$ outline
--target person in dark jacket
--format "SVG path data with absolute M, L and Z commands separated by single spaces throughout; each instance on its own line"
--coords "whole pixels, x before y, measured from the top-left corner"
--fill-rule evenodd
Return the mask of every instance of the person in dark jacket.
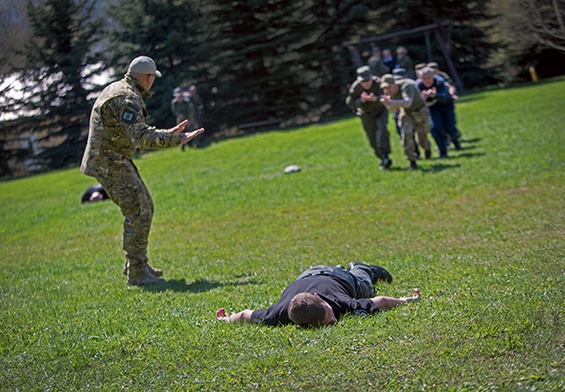
M 107 193 L 104 189 L 101 184 L 97 184 L 87 188 L 81 197 L 81 203 L 98 201 L 110 199 Z
M 342 316 L 349 313 L 357 316 L 371 314 L 397 306 L 420 298 L 419 290 L 415 288 L 412 296 L 397 298 L 382 296 L 373 297 L 374 293 L 373 285 L 378 281 L 392 282 L 392 276 L 384 268 L 359 262 L 351 262 L 347 269 L 340 266 L 335 267 L 324 265 L 315 266 L 305 271 L 285 288 L 278 302 L 268 308 L 256 310 L 247 309 L 230 315 L 221 307 L 216 313 L 216 318 L 221 321 L 230 322 L 248 322 L 274 326 L 293 324 L 305 327 L 310 326 L 317 327 L 337 323 Z
M 420 80 L 418 80 L 417 85 L 428 107 L 432 123 L 431 132 L 440 152 L 440 158 L 447 158 L 447 150 L 446 139 L 448 134 L 456 150 L 460 150 L 461 146 L 458 137 L 458 133 L 456 129 L 454 100 L 445 81 L 441 76 L 435 75 L 433 69 L 427 67 L 422 69 Z

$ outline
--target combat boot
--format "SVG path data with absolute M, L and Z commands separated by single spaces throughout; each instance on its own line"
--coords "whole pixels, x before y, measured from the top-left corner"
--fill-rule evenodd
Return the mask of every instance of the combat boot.
M 147 263 L 137 263 L 135 264 L 131 264 L 128 266 L 127 277 L 128 277 L 127 282 L 128 285 L 135 285 L 137 286 L 151 284 L 163 283 L 166 281 L 162 278 L 160 278 L 152 274 L 149 269 Z
M 148 264 L 146 264 L 148 269 L 151 274 L 157 277 L 161 277 L 163 275 L 163 271 L 160 269 L 156 269 L 151 266 Z M 123 270 L 123 274 L 127 276 L 128 275 L 128 271 L 129 265 L 127 261 L 126 260 Z

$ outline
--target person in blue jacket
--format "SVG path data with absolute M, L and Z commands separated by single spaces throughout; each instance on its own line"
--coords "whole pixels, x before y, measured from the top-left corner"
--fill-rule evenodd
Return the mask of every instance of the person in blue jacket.
M 417 83 L 417 85 L 428 107 L 432 123 L 432 135 L 438 147 L 440 154 L 440 158 L 447 158 L 447 151 L 446 138 L 449 134 L 456 150 L 460 150 L 461 146 L 458 137 L 458 133 L 456 128 L 454 100 L 445 81 L 441 76 L 435 75 L 434 70 L 428 67 L 424 67 L 420 72 L 420 78 Z

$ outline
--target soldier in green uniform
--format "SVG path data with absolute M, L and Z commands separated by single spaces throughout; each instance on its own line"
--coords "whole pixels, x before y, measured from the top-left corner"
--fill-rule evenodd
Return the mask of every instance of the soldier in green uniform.
M 372 75 L 380 77 L 383 75 L 392 71 L 386 66 L 382 60 L 382 56 L 380 48 L 376 47 L 373 47 L 372 52 L 372 56 L 368 59 L 367 64 L 369 67 Z
M 187 92 L 183 92 L 181 88 L 177 87 L 173 92 L 173 98 L 170 104 L 172 112 L 175 116 L 176 123 L 178 124 L 186 120 L 188 120 L 187 128 L 191 130 L 198 128 L 195 116 L 196 109 L 195 106 Z M 185 145 L 181 145 L 181 151 L 184 151 Z
M 147 250 L 148 240 L 154 209 L 152 198 L 133 161 L 133 157 L 138 149 L 159 149 L 182 145 L 203 132 L 203 128 L 190 132 L 183 132 L 187 124 L 187 120 L 170 129 L 158 129 L 146 123 L 147 114 L 144 99 L 150 97 L 149 91 L 156 77 L 161 76 L 153 60 L 145 55 L 133 59 L 124 78 L 111 84 L 104 89 L 96 101 L 91 113 L 88 140 L 81 166 L 81 172 L 96 178 L 106 191 L 112 201 L 120 208 L 124 218 L 123 247 L 126 259 L 124 272 L 127 276 L 127 283 L 131 285 L 141 285 L 163 282 L 162 271 L 152 268 L 148 263 Z
M 381 80 L 376 76 L 372 75 L 368 66 L 362 66 L 357 69 L 357 78 L 350 88 L 346 100 L 346 104 L 358 114 L 361 118 L 364 129 L 371 146 L 377 156 L 381 161 L 379 168 L 380 170 L 388 169 L 392 164 L 392 160 L 387 156 L 391 153 L 390 142 L 390 137 L 387 129 L 388 113 L 387 108 L 379 101 L 382 91 L 379 84 Z
M 383 75 L 380 86 L 387 93 L 379 100 L 390 110 L 400 109 L 398 123 L 401 130 L 401 136 L 405 154 L 410 163 L 409 170 L 413 170 L 417 169 L 417 155 L 415 138 L 425 152 L 426 159 L 431 158 L 431 153 L 430 144 L 427 136 L 431 129 L 428 110 L 424 100 L 421 95 L 415 81 L 408 79 L 400 79 L 396 80 L 392 74 Z
M 399 46 L 396 51 L 397 56 L 396 57 L 396 69 L 402 68 L 406 70 L 405 76 L 409 78 L 415 80 L 416 78 L 415 67 L 412 58 L 408 55 L 408 51 L 404 46 Z M 394 74 L 394 70 L 390 73 Z

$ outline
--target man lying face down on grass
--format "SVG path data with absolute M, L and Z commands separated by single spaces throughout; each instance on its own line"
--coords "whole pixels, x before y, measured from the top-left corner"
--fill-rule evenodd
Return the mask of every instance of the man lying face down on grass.
M 373 285 L 379 280 L 392 283 L 392 276 L 384 268 L 353 261 L 346 269 L 340 266 L 334 267 L 323 265 L 313 267 L 305 271 L 294 281 L 289 284 L 283 292 L 278 302 L 266 309 L 252 310 L 247 309 L 230 315 L 221 307 L 216 313 L 216 319 L 227 322 L 238 322 L 243 321 L 261 323 L 271 326 L 293 324 L 304 327 L 311 326 L 316 327 L 336 323 L 343 314 L 350 313 L 357 315 L 371 314 L 383 310 L 387 310 L 410 301 L 420 299 L 418 289 L 414 289 L 413 296 L 397 298 L 382 296 L 371 298 L 374 294 Z

